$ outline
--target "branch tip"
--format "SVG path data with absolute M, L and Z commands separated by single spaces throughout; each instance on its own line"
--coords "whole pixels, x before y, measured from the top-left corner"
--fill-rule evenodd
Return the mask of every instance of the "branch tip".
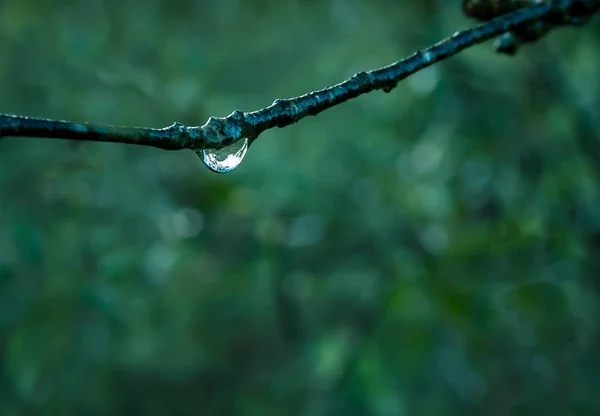
M 369 92 L 380 89 L 387 93 L 391 92 L 400 81 L 424 68 L 448 58 L 467 48 L 499 36 L 495 44 L 497 51 L 508 54 L 514 54 L 520 45 L 537 40 L 551 30 L 564 25 L 581 25 L 600 9 L 600 0 L 547 0 L 492 19 L 476 27 L 458 32 L 445 39 L 390 65 L 375 70 L 358 72 L 348 79 L 336 85 L 293 98 L 274 100 L 272 104 L 262 109 L 247 113 L 237 109 L 225 117 L 210 117 L 203 126 L 190 127 L 178 122 L 161 129 L 134 127 L 101 126 L 85 123 L 77 123 L 59 120 L 39 119 L 0 113 L 0 138 L 9 136 L 51 138 L 125 143 L 157 147 L 166 150 L 177 150 L 188 148 L 198 151 L 205 149 L 221 149 L 245 138 L 251 143 L 265 130 L 275 127 L 284 127 L 296 123 L 307 116 L 316 115 L 332 107 Z

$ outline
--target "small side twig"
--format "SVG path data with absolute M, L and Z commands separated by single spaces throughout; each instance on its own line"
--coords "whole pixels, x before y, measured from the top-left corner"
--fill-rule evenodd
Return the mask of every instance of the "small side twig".
M 458 32 L 447 38 L 402 60 L 382 68 L 356 74 L 342 83 L 294 98 L 275 100 L 272 105 L 257 111 L 247 113 L 237 110 L 222 118 L 211 117 L 203 126 L 189 127 L 177 122 L 168 127 L 157 129 L 137 127 L 126 127 L 106 126 L 57 120 L 33 118 L 0 113 L 0 137 L 15 136 L 124 143 L 151 146 L 167 150 L 192 149 L 220 149 L 246 137 L 251 143 L 265 130 L 275 127 L 283 127 L 296 123 L 307 116 L 316 115 L 330 108 L 363 94 L 376 90 L 391 91 L 400 81 L 424 68 L 452 56 L 465 49 L 506 33 L 515 33 L 537 22 L 544 22 L 554 27 L 570 24 L 578 24 L 590 17 L 600 9 L 600 0 L 551 0 L 544 3 L 533 5 L 493 19 L 477 27 Z
M 482 21 L 488 21 L 500 15 L 505 14 L 523 7 L 527 5 L 543 3 L 555 5 L 564 9 L 564 13 L 557 19 L 549 19 L 539 20 L 527 25 L 521 26 L 502 35 L 495 41 L 494 46 L 497 52 L 513 56 L 522 45 L 538 41 L 557 26 L 566 24 L 581 25 L 587 22 L 597 7 L 594 3 L 587 0 L 576 2 L 561 0 L 463 0 L 463 12 L 467 15 Z

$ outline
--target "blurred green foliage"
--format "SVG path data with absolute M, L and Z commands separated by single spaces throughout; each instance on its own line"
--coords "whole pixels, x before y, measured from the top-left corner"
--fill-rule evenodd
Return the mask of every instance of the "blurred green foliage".
M 286 128 L 264 132 L 236 171 L 222 177 L 207 171 L 192 151 L 168 152 L 143 147 L 8 137 L 0 145 L 0 415 L 196 414 L 294 415 L 599 414 L 600 340 L 598 321 L 600 305 L 600 119 L 596 113 L 600 105 L 600 26 L 594 21 L 585 27 L 557 31 L 511 58 L 497 55 L 486 43 L 403 81 L 391 94 L 373 93 Z M 459 1 L 306 0 L 170 0 L 119 1 L 3 0 L 0 4 L 0 112 L 113 124 L 163 127 L 177 120 L 194 126 L 237 109 L 248 111 L 340 81 L 358 71 L 383 66 L 473 23 L 461 15 Z

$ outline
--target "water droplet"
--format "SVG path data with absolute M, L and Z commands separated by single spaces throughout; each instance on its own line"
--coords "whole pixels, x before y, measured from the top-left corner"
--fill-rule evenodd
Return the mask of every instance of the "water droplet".
M 245 156 L 248 149 L 248 138 L 244 138 L 222 149 L 205 149 L 196 151 L 205 165 L 211 170 L 217 173 L 227 173 L 233 170 L 239 166 Z

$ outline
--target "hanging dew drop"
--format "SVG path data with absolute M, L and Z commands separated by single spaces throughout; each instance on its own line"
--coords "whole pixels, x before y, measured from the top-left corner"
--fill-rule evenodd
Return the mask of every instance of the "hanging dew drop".
M 227 173 L 233 170 L 239 166 L 245 156 L 248 149 L 248 138 L 244 138 L 222 149 L 207 149 L 197 150 L 196 152 L 206 166 L 211 170 L 217 173 Z

